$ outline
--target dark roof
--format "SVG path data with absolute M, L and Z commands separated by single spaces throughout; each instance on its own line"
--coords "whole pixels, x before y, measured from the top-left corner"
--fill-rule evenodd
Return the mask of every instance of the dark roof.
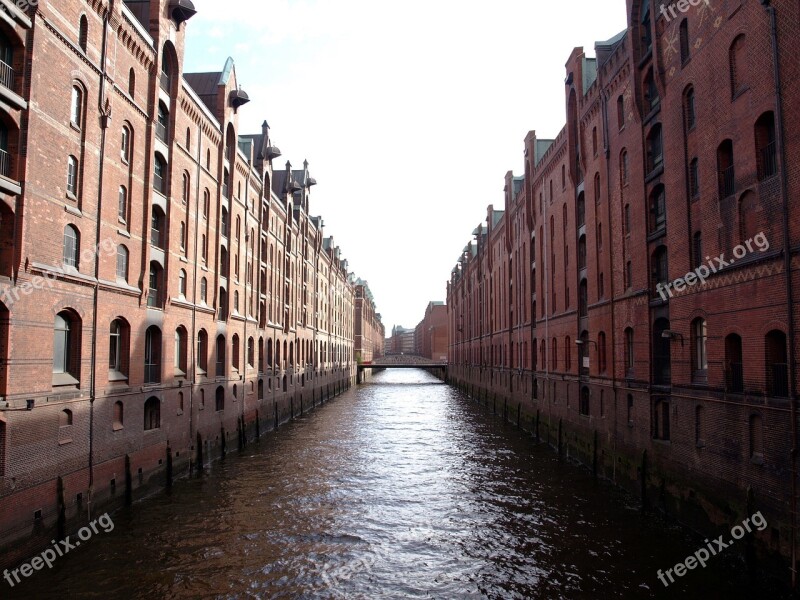
M 239 143 L 241 147 L 242 140 L 249 140 L 254 146 L 254 159 L 263 159 L 264 157 L 262 152 L 263 148 L 264 140 L 264 134 L 248 134 L 244 135 L 239 135 Z
M 278 171 L 273 173 L 272 185 L 272 189 L 275 194 L 283 199 L 285 193 L 284 189 L 286 184 L 286 171 Z
M 222 73 L 220 72 L 207 72 L 205 73 L 190 73 L 184 74 L 184 78 L 189 85 L 212 112 L 216 114 L 216 106 L 217 91 Z

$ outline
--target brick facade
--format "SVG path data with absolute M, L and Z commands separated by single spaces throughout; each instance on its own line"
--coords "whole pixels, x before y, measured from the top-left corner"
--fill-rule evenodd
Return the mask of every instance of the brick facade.
M 800 196 L 800 137 L 795 117 L 800 107 L 798 48 L 800 40 L 796 3 L 776 0 L 768 10 L 757 1 L 711 0 L 672 15 L 655 13 L 641 0 L 628 0 L 629 29 L 595 47 L 596 59 L 576 47 L 566 64 L 566 125 L 554 139 L 542 140 L 532 131 L 525 137 L 524 175 L 506 174 L 504 211 L 490 206 L 454 269 L 448 286 L 451 380 L 560 449 L 693 526 L 709 531 L 729 525 L 760 509 L 771 526 L 754 540 L 765 553 L 796 556 L 797 463 L 792 449 L 796 435 L 796 371 L 800 211 L 789 200 Z M 704 281 L 665 287 L 702 265 L 709 267 Z M 773 48 L 779 57 L 780 97 L 777 93 Z M 735 262 L 721 268 L 715 256 L 735 257 Z M 775 15 L 777 36 L 773 46 L 770 20 Z
M 441 302 L 430 302 L 426 308 L 424 319 L 416 326 L 415 335 L 416 355 L 437 361 L 446 361 L 448 353 L 449 332 L 448 327 L 447 307 Z
M 10 0 L 0 0 L 5 10 L 0 32 L 9 49 L 0 68 L 0 110 L 4 131 L 0 158 L 0 477 L 0 546 L 24 552 L 24 540 L 49 536 L 102 505 L 166 483 L 177 473 L 202 464 L 350 386 L 355 381 L 354 332 L 354 289 L 338 245 L 323 233 L 322 220 L 308 212 L 313 184 L 306 162 L 300 170 L 274 162 L 280 156 L 267 124 L 253 136 L 238 132 L 238 113 L 247 102 L 230 58 L 220 72 L 185 74 L 182 70 L 187 13 L 168 0 L 118 2 L 40 1 L 23 13 Z
M 385 327 L 381 320 L 381 316 L 376 310 L 374 297 L 367 282 L 359 278 L 351 277 L 351 282 L 354 286 L 355 292 L 355 319 L 354 342 L 356 361 L 360 363 L 365 362 L 370 362 L 375 359 L 380 358 L 384 355 Z

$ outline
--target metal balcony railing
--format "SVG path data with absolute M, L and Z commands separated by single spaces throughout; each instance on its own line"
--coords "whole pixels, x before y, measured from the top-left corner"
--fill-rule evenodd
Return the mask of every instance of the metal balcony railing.
M 12 90 L 13 90 L 14 86 L 15 78 L 15 73 L 12 67 L 6 63 L 0 60 L 0 84 Z

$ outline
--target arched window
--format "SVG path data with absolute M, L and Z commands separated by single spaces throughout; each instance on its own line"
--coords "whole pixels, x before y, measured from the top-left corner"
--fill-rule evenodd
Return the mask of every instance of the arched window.
M 160 206 L 154 204 L 151 211 L 151 223 L 150 242 L 152 246 L 162 249 L 165 249 L 166 234 L 166 218 L 164 213 Z
M 191 130 L 188 126 L 186 130 L 185 142 L 185 146 L 188 151 L 191 151 Z
M 692 264 L 693 268 L 698 268 L 703 262 L 703 251 L 702 234 L 700 231 L 696 231 L 693 235 L 692 240 Z
M 598 355 L 598 368 L 600 373 L 605 373 L 607 370 L 607 359 L 606 336 L 604 332 L 599 332 L 598 335 L 597 347 Z
M 660 105 L 660 98 L 653 71 L 651 68 L 645 77 L 644 84 L 644 95 L 647 105 L 648 112 L 653 110 Z
M 67 186 L 66 187 L 67 195 L 74 199 L 79 197 L 79 161 L 75 156 L 71 155 L 68 158 Z
M 161 402 L 159 398 L 155 397 L 151 397 L 145 402 L 144 409 L 144 430 L 147 431 L 160 429 L 160 408 Z
M 203 212 L 203 218 L 206 219 L 208 218 L 210 207 L 210 193 L 207 187 L 204 189 Z
M 174 345 L 174 362 L 175 374 L 183 376 L 187 373 L 188 357 L 188 333 L 184 326 L 180 326 L 175 330 Z
M 166 44 L 162 53 L 161 62 L 160 85 L 161 89 L 170 94 L 172 90 L 172 66 L 170 58 L 167 51 L 167 47 Z
M 579 315 L 584 317 L 588 315 L 588 284 L 585 278 L 580 281 L 579 288 Z
M 202 303 L 207 304 L 207 278 L 203 277 L 200 282 L 200 298 Z
M 163 142 L 167 143 L 168 139 L 169 119 L 169 112 L 166 106 L 163 102 L 159 102 L 157 112 L 156 133 L 156 137 Z
M 154 160 L 154 165 L 153 188 L 162 194 L 166 194 L 166 185 L 167 171 L 166 162 L 160 154 L 156 153 Z
M 227 319 L 228 313 L 228 299 L 227 292 L 224 288 L 220 287 L 218 305 L 219 303 L 218 312 L 218 320 L 223 321 Z
M 729 139 L 725 139 L 719 146 L 717 152 L 717 158 L 719 185 L 719 196 L 721 200 L 734 194 L 736 190 L 735 182 L 733 142 Z
M 650 3 L 645 1 L 644 5 L 640 28 L 641 52 L 641 56 L 642 58 L 652 50 L 652 33 L 651 26 Z
M 618 129 L 621 130 L 623 129 L 625 124 L 624 103 L 624 99 L 622 95 L 619 95 L 617 99 L 617 111 Z
M 590 416 L 590 392 L 588 386 L 582 386 L 581 391 L 579 409 L 579 414 L 586 416 Z
M 189 202 L 190 198 L 190 177 L 188 173 L 184 171 L 182 179 L 182 201 L 185 205 Z
M 766 372 L 767 392 L 770 396 L 784 398 L 789 396 L 788 359 L 786 335 L 783 331 L 777 330 L 773 330 L 768 333 L 765 338 L 765 360 Z
M 699 198 L 699 167 L 698 158 L 696 157 L 690 161 L 689 170 L 689 180 L 690 194 L 693 200 Z
M 146 330 L 145 341 L 144 382 L 147 384 L 161 383 L 161 347 L 162 343 L 161 336 L 161 330 L 155 325 L 150 327 Z
M 222 236 L 227 238 L 229 233 L 228 222 L 228 213 L 227 209 L 223 206 L 220 213 L 220 232 Z
M 688 61 L 690 57 L 690 48 L 688 24 L 688 19 L 683 19 L 679 27 L 680 49 L 681 62 L 684 66 Z
M 61 410 L 59 422 L 60 427 L 68 427 L 73 425 L 73 415 L 72 411 L 68 409 Z
M 273 361 L 273 343 L 272 339 L 267 339 L 267 365 L 271 370 L 274 366 Z
M 663 229 L 666 225 L 666 206 L 665 189 L 663 185 L 659 184 L 651 191 L 649 199 L 650 232 L 655 232 Z
M 693 373 L 695 377 L 705 377 L 707 372 L 708 365 L 707 356 L 707 324 L 705 319 L 697 318 L 692 323 L 692 353 Z
M 599 172 L 594 175 L 594 192 L 595 202 L 598 203 L 601 201 L 601 193 L 600 176 Z
M 620 154 L 620 177 L 621 185 L 624 186 L 628 185 L 629 179 L 629 159 L 627 150 L 623 149 Z
M 82 87 L 73 84 L 71 91 L 70 116 L 70 121 L 73 126 L 79 129 L 83 126 L 83 114 L 84 110 L 83 101 L 84 96 Z
M 180 296 L 185 297 L 187 289 L 187 275 L 185 269 L 180 269 L 179 273 L 178 292 Z
M 132 131 L 129 126 L 125 125 L 122 128 L 121 137 L 120 156 L 124 163 L 129 163 L 130 159 L 132 142 Z
M 587 256 L 586 237 L 585 235 L 581 235 L 578 242 L 578 269 L 583 269 L 587 267 Z
M 135 72 L 134 68 L 130 68 L 129 72 L 128 85 L 128 94 L 131 98 L 135 99 L 135 87 L 136 79 Z
M 629 327 L 625 329 L 625 345 L 624 349 L 625 355 L 625 361 L 626 377 L 632 377 L 634 370 L 634 330 Z
M 198 332 L 197 345 L 197 358 L 198 370 L 203 373 L 207 372 L 208 354 L 208 337 L 207 333 L 203 328 Z
M 157 261 L 151 261 L 150 265 L 149 282 L 148 295 L 147 302 L 149 307 L 158 308 L 162 307 L 163 303 L 163 269 Z
M 250 337 L 248 340 L 247 351 L 247 362 L 249 367 L 253 368 L 255 365 L 255 343 L 254 338 Z
M 129 362 L 129 348 L 130 330 L 128 324 L 123 319 L 119 318 L 112 321 L 110 325 L 109 338 L 109 380 L 120 380 L 127 379 Z
M 666 246 L 659 246 L 654 251 L 651 257 L 652 291 L 653 295 L 659 294 L 659 283 L 663 289 L 668 282 L 668 255 Z
M 218 386 L 216 390 L 215 401 L 215 410 L 218 412 L 224 411 L 225 403 L 225 392 L 223 386 Z
M 235 289 L 234 294 L 234 312 L 238 314 L 240 306 L 239 300 L 240 296 L 239 295 L 239 291 Z
M 63 241 L 63 263 L 65 267 L 70 267 L 76 270 L 79 270 L 79 246 L 80 239 L 78 230 L 72 225 L 67 225 L 64 230 Z
M 669 320 L 664 318 L 659 318 L 654 322 L 652 343 L 653 353 L 653 383 L 656 385 L 670 385 L 671 381 L 671 335 L 664 333 L 669 330 L 670 326 Z
M 216 376 L 224 376 L 226 364 L 225 365 L 226 342 L 223 334 L 216 337 Z
M 578 196 L 576 204 L 577 220 L 577 227 L 582 227 L 585 223 L 585 201 L 584 192 L 580 192 Z M 551 227 L 551 238 L 553 236 Z
M 742 339 L 738 334 L 732 333 L 725 337 L 725 368 L 726 390 L 730 393 L 743 393 L 744 389 L 743 357 L 742 346 Z
M 668 399 L 664 398 L 658 398 L 654 400 L 653 421 L 653 437 L 660 440 L 669 441 L 671 432 L 670 429 L 670 403 Z
M 128 192 L 126 186 L 120 186 L 118 194 L 118 219 L 123 223 L 127 223 L 128 203 Z
M 62 311 L 56 315 L 54 327 L 53 360 L 53 385 L 77 384 L 80 376 L 80 322 L 70 311 Z
M 733 98 L 746 89 L 745 76 L 746 53 L 745 42 L 745 35 L 743 34 L 735 38 L 730 48 L 729 54 L 730 70 L 731 94 Z
M 571 364 L 572 342 L 570 336 L 566 336 L 565 341 L 564 353 L 565 371 L 569 372 L 571 369 Z
M 124 428 L 124 406 L 121 401 L 117 401 L 114 405 L 113 410 L 113 417 L 112 426 L 113 430 L 118 430 Z
M 755 125 L 755 137 L 756 155 L 758 171 L 758 178 L 762 181 L 777 174 L 778 170 L 776 147 L 775 121 L 773 112 L 769 111 L 761 115 Z
M 648 134 L 646 142 L 647 158 L 647 173 L 651 173 L 663 165 L 663 157 L 662 130 L 661 125 L 658 123 L 653 126 Z
M 181 253 L 185 256 L 187 251 L 187 229 L 185 221 L 181 221 L 179 229 L 179 240 Z
M 79 37 L 78 39 L 80 48 L 85 52 L 87 51 L 88 43 L 88 21 L 86 16 L 82 15 L 80 18 L 79 27 Z

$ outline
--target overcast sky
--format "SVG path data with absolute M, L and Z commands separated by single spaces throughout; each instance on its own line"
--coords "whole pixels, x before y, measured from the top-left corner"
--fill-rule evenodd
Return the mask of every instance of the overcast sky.
M 564 65 L 574 47 L 581 46 L 593 57 L 595 41 L 610 39 L 626 27 L 625 0 L 514 1 L 430 0 L 193 0 L 199 13 L 189 23 L 185 72 L 221 70 L 228 55 L 234 58 L 239 82 L 253 100 L 240 111 L 240 134 L 258 132 L 263 119 L 270 123 L 272 140 L 283 152 L 274 168 L 282 168 L 288 158 L 297 169 L 306 158 L 318 185 L 312 189 L 311 212 L 323 216 L 326 236 L 332 235 L 350 263 L 351 270 L 369 282 L 388 333 L 394 324 L 413 327 L 421 320 L 429 300 L 446 300 L 446 283 L 460 253 L 491 203 L 502 208 L 505 172 L 522 173 L 524 135 L 533 129 L 541 139 L 555 136 L 565 124 Z

